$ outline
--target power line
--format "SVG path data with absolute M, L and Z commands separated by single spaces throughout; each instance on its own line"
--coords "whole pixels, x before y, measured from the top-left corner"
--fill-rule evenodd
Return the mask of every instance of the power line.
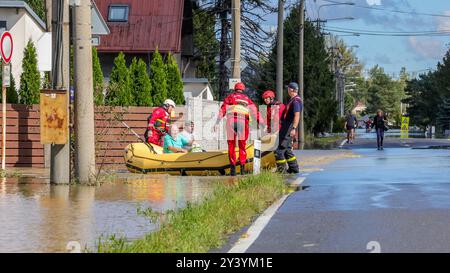
M 428 16 L 435 17 L 450 18 L 450 15 L 441 14 L 425 13 L 411 11 L 407 11 L 391 9 L 381 8 L 382 7 L 367 6 L 355 4 L 354 3 L 353 7 L 367 9 L 381 11 L 385 11 L 395 13 L 406 14 L 411 15 Z M 341 2 L 331 0 L 323 0 L 323 1 L 331 3 L 343 3 Z
M 331 27 L 324 27 L 323 29 L 330 32 L 361 35 L 374 36 L 382 36 L 401 37 L 424 36 L 450 36 L 450 31 L 442 31 L 420 32 L 389 32 L 364 30 L 350 29 L 343 29 Z
M 391 31 L 371 30 L 367 30 L 357 29 L 347 28 L 335 26 L 329 26 L 326 28 L 348 31 L 357 31 L 369 33 L 375 33 L 394 34 L 445 34 L 450 33 L 450 29 L 446 30 L 428 30 L 408 31 Z

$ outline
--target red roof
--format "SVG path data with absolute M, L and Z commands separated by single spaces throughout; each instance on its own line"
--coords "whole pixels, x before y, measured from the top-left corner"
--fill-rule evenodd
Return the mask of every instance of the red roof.
M 110 30 L 111 34 L 101 37 L 101 42 L 98 51 L 103 52 L 117 52 L 121 51 L 131 53 L 138 53 L 153 52 L 158 47 L 159 52 L 168 52 L 179 53 L 181 49 L 181 34 L 183 19 L 183 14 L 184 0 L 94 0 L 98 7 Z M 108 9 L 111 4 L 129 5 L 129 17 L 128 22 L 108 22 Z

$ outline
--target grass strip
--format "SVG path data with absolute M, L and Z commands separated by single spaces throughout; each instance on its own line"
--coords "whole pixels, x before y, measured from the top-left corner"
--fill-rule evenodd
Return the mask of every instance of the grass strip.
M 185 208 L 165 213 L 165 220 L 161 224 L 159 230 L 150 233 L 141 238 L 128 243 L 125 238 L 111 237 L 104 241 L 98 240 L 97 252 L 112 252 L 125 253 L 129 252 L 142 253 L 161 253 L 192 252 L 197 253 L 206 252 L 213 248 L 218 248 L 224 244 L 228 235 L 251 223 L 254 218 L 282 196 L 287 191 L 282 176 L 274 173 L 265 172 L 259 175 L 242 177 L 235 183 L 230 185 L 218 184 L 210 195 L 198 204 L 189 203 Z

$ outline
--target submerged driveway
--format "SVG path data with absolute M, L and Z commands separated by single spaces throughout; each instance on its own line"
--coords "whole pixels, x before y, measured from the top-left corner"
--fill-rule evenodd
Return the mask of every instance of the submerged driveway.
M 373 148 L 373 139 L 369 136 L 358 139 L 354 145 L 345 145 L 344 149 L 351 149 L 362 157 L 345 159 L 331 163 L 321 172 L 315 172 L 307 177 L 304 186 L 309 186 L 305 190 L 292 194 L 274 216 L 247 252 L 368 252 L 372 250 L 384 252 L 450 252 L 450 150 L 442 149 L 415 149 L 429 145 L 450 146 L 449 140 L 432 141 L 434 140 L 392 138 L 387 140 L 384 151 L 378 151 Z

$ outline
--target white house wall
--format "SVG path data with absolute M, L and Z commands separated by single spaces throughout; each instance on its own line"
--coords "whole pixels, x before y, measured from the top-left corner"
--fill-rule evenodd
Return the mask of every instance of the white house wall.
M 24 54 L 24 50 L 30 38 L 34 43 L 37 47 L 37 42 L 45 33 L 43 29 L 35 23 L 35 22 L 24 10 L 20 10 L 19 14 L 15 14 L 15 9 L 6 9 L 9 10 L 14 10 L 14 12 L 9 12 L 9 17 L 1 20 L 6 20 L 8 23 L 7 26 L 13 37 L 14 48 L 11 63 L 12 64 L 11 71 L 16 83 L 16 87 L 19 88 L 20 86 L 20 77 L 22 73 L 22 61 Z M 15 24 L 8 25 L 11 22 L 15 22 Z

